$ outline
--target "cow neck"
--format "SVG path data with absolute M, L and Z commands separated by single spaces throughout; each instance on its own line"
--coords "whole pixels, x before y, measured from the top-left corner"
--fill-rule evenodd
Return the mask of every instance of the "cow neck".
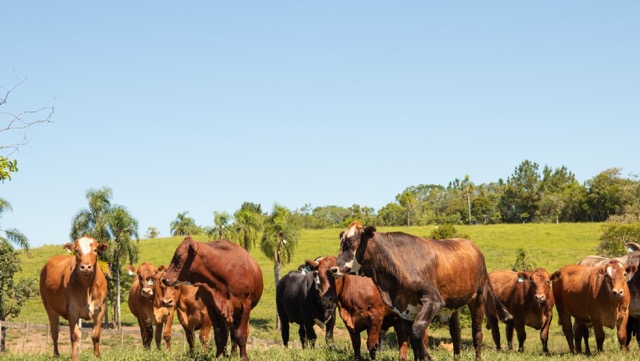
M 342 293 L 344 288 L 344 284 L 346 281 L 347 277 L 353 277 L 350 275 L 345 275 L 345 276 L 338 279 L 335 279 L 334 284 L 335 282 L 336 295 L 338 298 L 342 298 Z

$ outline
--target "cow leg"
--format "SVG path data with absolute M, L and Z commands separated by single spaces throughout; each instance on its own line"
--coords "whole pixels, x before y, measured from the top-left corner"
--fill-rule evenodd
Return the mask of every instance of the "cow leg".
M 96 357 L 100 357 L 100 340 L 102 323 L 104 315 L 106 311 L 106 306 L 107 305 L 103 304 L 98 312 L 94 312 L 93 319 L 93 326 L 91 336 L 94 350 L 94 354 Z
M 166 321 L 163 328 L 163 339 L 164 339 L 167 350 L 171 350 L 171 339 L 172 335 L 171 333 L 172 329 L 172 325 L 174 317 L 174 311 L 170 311 Z
M 548 340 L 550 324 L 551 324 L 552 317 L 546 317 L 541 329 L 540 334 L 540 338 L 542 345 L 542 349 L 545 354 L 549 355 L 548 344 Z
M 481 360 L 481 351 L 483 339 L 482 328 L 482 322 L 484 318 L 485 313 L 485 309 L 486 297 L 483 292 L 478 292 L 475 299 L 468 304 L 469 309 L 471 313 L 472 321 L 472 339 L 473 343 L 476 353 L 476 360 L 479 361 Z M 455 342 L 454 345 L 455 348 Z
M 161 340 L 162 336 L 163 324 L 157 324 L 155 325 L 154 338 L 155 342 L 158 350 L 159 349 L 161 348 Z
M 72 361 L 78 360 L 78 343 L 81 336 L 81 332 L 78 323 L 79 319 L 78 317 L 70 316 L 69 319 L 70 335 L 71 347 L 72 351 L 71 356 Z
M 58 341 L 59 331 L 59 315 L 52 310 L 47 307 L 47 313 L 49 320 L 51 337 L 52 339 L 54 356 L 59 357 Z
M 301 342 L 301 346 L 304 350 L 307 346 L 307 342 L 305 328 L 304 324 L 301 324 L 300 323 L 298 332 L 300 341 Z
M 214 339 L 216 346 L 216 358 L 222 356 L 226 356 L 226 344 L 228 340 L 229 336 L 228 330 L 225 319 L 222 316 L 215 308 L 213 305 L 207 304 L 207 311 L 211 318 L 212 323 L 214 330 Z
M 212 326 L 209 318 L 205 316 L 200 330 L 199 336 L 202 348 L 206 351 L 208 350 L 210 335 L 210 331 Z
M 361 352 L 361 342 L 360 333 L 355 331 L 355 329 L 349 327 L 348 331 L 351 339 L 352 346 L 354 351 L 354 359 L 356 360 L 360 360 L 362 359 Z
M 590 349 L 588 344 L 589 330 L 587 325 L 576 321 L 573 326 L 573 332 L 574 336 L 575 346 L 576 353 L 581 354 L 582 352 L 582 342 L 584 339 L 585 352 L 588 356 L 590 353 Z
M 562 330 L 564 334 L 569 348 L 571 353 L 573 354 L 575 353 L 574 338 L 572 326 L 571 316 L 567 313 L 563 312 L 562 306 L 559 306 L 559 303 L 556 303 L 556 307 L 558 312 L 559 322 L 562 326 Z
M 379 336 L 378 346 L 377 350 L 380 352 L 383 352 L 384 346 L 385 344 L 386 330 L 381 328 Z
M 288 347 L 288 344 L 290 332 L 290 327 L 289 320 L 285 313 L 281 313 L 279 311 L 278 316 L 280 320 L 281 334 L 281 335 L 284 347 Z
M 459 358 L 461 349 L 461 331 L 459 319 L 459 314 L 457 310 L 450 316 L 449 323 L 449 328 L 454 350 L 454 358 Z M 428 339 L 425 339 L 425 347 L 427 347 Z
M 500 339 L 500 334 L 499 325 L 497 317 L 494 316 L 487 313 L 486 318 L 487 316 L 487 326 L 491 331 L 492 337 L 497 350 L 501 350 Z
M 305 317 L 308 318 L 304 320 L 303 329 L 306 335 L 306 339 L 309 344 L 309 348 L 314 348 L 317 337 L 317 336 L 314 329 L 314 321 L 310 318 L 312 317 Z
M 627 330 L 628 316 L 622 318 L 622 321 L 617 324 L 617 336 L 621 351 L 622 350 L 627 351 L 627 338 L 632 338 L 629 336 L 627 336 Z
M 246 347 L 249 329 L 249 319 L 251 307 L 250 301 L 242 306 L 242 312 L 238 321 L 234 320 L 234 328 L 233 333 L 236 344 L 240 350 L 240 357 L 243 361 L 247 361 L 248 359 Z M 234 348 L 232 344 L 232 352 Z
M 138 324 L 140 329 L 142 342 L 144 348 L 148 349 L 150 346 L 152 338 L 152 334 L 153 330 L 151 326 L 146 324 L 143 318 L 139 316 L 138 320 Z
M 334 344 L 333 339 L 333 333 L 335 325 L 336 319 L 336 314 L 335 309 L 331 318 L 325 325 L 325 332 L 326 330 L 325 337 L 325 341 L 327 345 L 332 345 Z
M 513 350 L 513 340 L 514 326 L 511 319 L 505 323 L 505 335 L 507 343 L 508 350 Z
M 367 347 L 371 360 L 375 359 L 376 352 L 379 348 L 381 338 L 382 318 L 380 317 L 372 317 L 369 327 L 367 329 Z
M 526 332 L 524 323 L 524 319 L 522 322 L 514 322 L 515 327 L 518 340 L 518 352 L 523 352 L 524 350 L 524 343 L 526 339 Z
M 404 320 L 398 317 L 394 323 L 394 329 L 396 333 L 397 341 L 399 349 L 399 361 L 407 361 L 408 341 L 408 334 L 411 326 L 410 322 Z
M 594 334 L 596 341 L 597 348 L 598 352 L 602 352 L 603 350 L 603 344 L 606 336 L 604 331 L 602 325 L 594 323 L 593 324 Z
M 427 347 L 423 341 L 428 328 L 433 318 L 441 308 L 445 306 L 445 304 L 437 290 L 438 289 L 433 288 L 433 292 L 428 292 L 432 295 L 423 297 L 421 300 L 423 306 L 416 316 L 412 328 L 410 336 L 410 342 L 414 351 L 414 360 L 423 360 L 426 358 L 429 360 L 433 360 L 432 356 L 429 353 Z
M 184 329 L 185 337 L 187 341 L 189 348 L 189 352 L 193 354 L 194 348 L 194 339 L 195 333 L 193 328 L 191 327 L 185 327 L 187 328 L 182 328 Z

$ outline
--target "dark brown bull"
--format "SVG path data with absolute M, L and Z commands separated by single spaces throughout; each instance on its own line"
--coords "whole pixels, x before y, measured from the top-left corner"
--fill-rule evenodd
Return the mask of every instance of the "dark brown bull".
M 212 324 L 206 306 L 203 301 L 203 297 L 202 292 L 199 287 L 184 284 L 168 288 L 162 303 L 167 306 L 175 306 L 178 316 L 179 321 L 184 329 L 190 352 L 194 352 L 194 341 L 195 331 L 200 330 L 199 337 L 202 347 L 205 351 L 208 350 L 208 345 Z
M 502 320 L 511 318 L 509 312 L 496 297 L 490 283 L 483 255 L 474 243 L 468 240 L 461 239 L 441 240 L 429 240 L 399 232 L 381 233 L 371 226 L 365 228 L 358 222 L 354 222 L 342 236 L 337 265 L 333 270 L 338 277 L 347 273 L 358 272 L 372 278 L 379 291 L 383 301 L 404 319 L 403 326 L 411 328 L 410 340 L 416 360 L 432 359 L 423 341 L 430 323 L 436 315 L 440 315 L 441 320 L 449 318 L 449 327 L 454 346 L 454 357 L 458 357 L 460 353 L 461 339 L 458 309 L 467 305 L 471 311 L 473 340 L 477 360 L 481 360 L 482 334 L 482 322 L 485 311 L 485 305 L 496 308 L 496 312 Z
M 145 348 L 149 348 L 153 339 L 155 339 L 156 346 L 160 349 L 161 338 L 165 340 L 166 349 L 171 350 L 171 329 L 174 317 L 174 310 L 173 306 L 168 307 L 162 303 L 167 287 L 160 282 L 165 268 L 163 264 L 156 269 L 150 262 L 144 262 L 137 269 L 133 266 L 126 267 L 129 272 L 136 275 L 129 293 L 128 304 L 130 310 L 138 322 L 141 334 L 142 343 Z
M 573 333 L 571 317 L 575 318 L 576 323 L 583 327 L 589 324 L 593 326 L 598 351 L 603 351 L 603 344 L 605 337 L 603 327 L 617 328 L 617 336 L 621 349 L 626 350 L 626 325 L 628 320 L 629 290 L 625 278 L 627 272 L 635 272 L 636 268 L 632 266 L 626 266 L 616 260 L 612 260 L 604 266 L 595 267 L 578 265 L 568 265 L 553 273 L 551 279 L 553 283 L 553 292 L 559 317 L 559 321 L 571 352 L 583 353 L 580 342 L 581 333 Z
M 320 292 L 324 303 L 330 304 L 335 303 L 339 308 L 339 313 L 349 333 L 354 351 L 355 360 L 361 359 L 361 345 L 360 332 L 367 330 L 367 346 L 371 359 L 375 359 L 377 349 L 381 351 L 384 331 L 401 321 L 400 317 L 388 306 L 383 302 L 378 291 L 371 278 L 355 275 L 346 275 L 336 280 L 330 270 L 336 265 L 336 257 L 328 256 L 315 261 L 307 260 L 306 263 L 313 269 L 317 271 L 320 283 Z M 404 327 L 396 327 L 401 361 L 407 358 L 408 336 L 402 332 Z
M 518 340 L 518 351 L 522 352 L 526 336 L 525 325 L 540 331 L 540 336 L 543 352 L 548 354 L 548 334 L 553 314 L 554 298 L 551 288 L 550 275 L 544 268 L 539 268 L 534 271 L 518 272 L 504 270 L 491 272 L 489 275 L 491 283 L 496 295 L 507 308 L 514 318 L 506 322 L 506 337 L 509 350 L 513 349 L 513 332 L 515 327 Z M 491 309 L 487 309 L 487 327 L 491 329 L 493 339 L 497 349 L 500 350 L 500 334 L 497 316 L 491 313 Z
M 171 287 L 178 282 L 189 282 L 204 289 L 202 294 L 214 327 L 214 337 L 217 349 L 216 356 L 226 355 L 225 347 L 231 330 L 232 350 L 232 356 L 237 353 L 236 347 L 240 347 L 240 357 L 244 360 L 248 360 L 246 346 L 249 329 L 249 320 L 250 312 L 258 303 L 263 291 L 263 278 L 261 269 L 245 249 L 233 243 L 223 240 L 219 240 L 208 243 L 197 242 L 187 236 L 177 248 L 163 279 L 163 283 Z
M 78 360 L 78 342 L 81 336 L 81 332 L 78 323 L 80 319 L 93 320 L 93 329 L 91 335 L 93 343 L 95 356 L 100 356 L 99 344 L 103 317 L 106 309 L 105 302 L 107 295 L 107 285 L 105 276 L 98 264 L 98 253 L 102 252 L 107 249 L 107 245 L 103 243 L 98 243 L 94 238 L 83 237 L 72 243 L 68 243 L 63 247 L 72 253 L 72 255 L 58 255 L 51 258 L 43 267 L 40 274 L 40 294 L 49 319 L 51 335 L 53 341 L 54 355 L 59 356 L 58 344 L 59 324 L 59 316 L 69 321 L 72 354 L 71 355 L 72 360 Z

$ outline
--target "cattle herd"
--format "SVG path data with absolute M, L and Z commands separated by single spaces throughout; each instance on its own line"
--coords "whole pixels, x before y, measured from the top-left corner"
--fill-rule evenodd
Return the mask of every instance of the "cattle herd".
M 626 256 L 610 259 L 590 255 L 577 264 L 565 266 L 551 274 L 543 268 L 519 272 L 503 270 L 488 273 L 483 254 L 473 242 L 464 239 L 428 240 L 400 232 L 377 232 L 376 228 L 354 222 L 340 236 L 340 253 L 309 260 L 280 279 L 276 287 L 276 302 L 284 347 L 288 346 L 290 323 L 298 324 L 301 347 L 313 347 L 317 338 L 313 325 L 325 327 L 326 343 L 331 344 L 337 309 L 350 335 L 356 359 L 361 359 L 361 331 L 367 331 L 366 347 L 372 360 L 382 348 L 385 330 L 394 327 L 398 342 L 399 360 L 406 360 L 408 347 L 412 348 L 415 360 L 433 359 L 428 350 L 428 326 L 436 316 L 449 326 L 455 358 L 459 357 L 461 348 L 459 309 L 466 305 L 471 313 L 472 340 L 477 360 L 481 359 L 484 319 L 497 348 L 501 350 L 499 320 L 505 323 L 507 346 L 512 350 L 514 328 L 518 339 L 518 351 L 523 351 L 526 337 L 525 326 L 539 330 L 543 353 L 549 353 L 547 344 L 554 305 L 571 354 L 589 351 L 588 339 L 590 328 L 595 333 L 597 351 L 603 351 L 604 327 L 615 328 L 620 348 L 626 350 L 633 333 L 637 335 L 640 313 L 640 246 L 631 242 L 626 243 L 629 252 Z M 210 331 L 213 327 L 217 357 L 226 355 L 226 345 L 231 338 L 231 354 L 246 360 L 250 313 L 260 300 L 263 290 L 263 274 L 257 263 L 242 247 L 224 240 L 207 243 L 197 242 L 187 237 L 178 246 L 168 267 L 158 266 L 145 262 L 138 267 L 128 266 L 129 273 L 135 276 L 129 295 L 128 304 L 139 325 L 143 346 L 150 348 L 153 339 L 159 349 L 163 338 L 167 349 L 171 349 L 171 327 L 176 310 L 191 351 L 194 347 L 195 330 L 199 330 L 202 347 L 207 349 Z M 98 254 L 108 247 L 89 237 L 83 237 L 64 246 L 72 254 L 54 256 L 43 267 L 40 276 L 40 294 L 49 319 L 54 355 L 58 356 L 58 327 L 60 315 L 69 322 L 72 360 L 78 360 L 79 319 L 91 320 L 94 355 L 100 356 L 99 342 L 107 292 L 106 277 L 97 262 Z

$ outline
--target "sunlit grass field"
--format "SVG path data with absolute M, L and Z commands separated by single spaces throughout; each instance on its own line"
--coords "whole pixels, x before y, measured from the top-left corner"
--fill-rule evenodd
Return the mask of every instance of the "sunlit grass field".
M 565 265 L 577 262 L 586 255 L 593 254 L 599 241 L 601 224 L 593 223 L 577 224 L 525 224 L 474 226 L 455 226 L 458 233 L 466 235 L 477 244 L 485 256 L 488 270 L 510 269 L 516 258 L 516 250 L 524 248 L 537 266 L 546 268 L 550 273 Z M 494 351 L 490 332 L 484 331 L 484 360 L 582 359 L 586 357 L 567 355 L 568 347 L 555 318 L 551 327 L 549 347 L 553 357 L 542 357 L 538 331 L 527 328 L 527 340 L 524 353 Z M 340 319 L 335 325 L 340 329 L 336 331 L 337 350 L 324 349 L 323 332 L 319 332 L 318 348 L 314 350 L 300 350 L 299 346 L 289 350 L 276 346 L 261 350 L 251 350 L 249 357 L 254 360 L 350 360 L 352 356 L 349 338 Z M 251 252 L 263 271 L 265 288 L 261 301 L 251 313 L 251 337 L 269 340 L 280 340 L 280 334 L 275 328 L 275 287 L 273 263 L 256 249 Z M 284 266 L 282 274 L 294 269 L 307 258 L 337 254 L 339 245 L 338 235 L 342 229 L 324 229 L 320 230 L 304 230 L 292 262 Z M 140 240 L 140 263 L 147 260 L 155 265 L 168 264 L 181 237 Z M 37 248 L 21 256 L 23 271 L 19 277 L 37 277 L 40 269 L 50 256 L 64 252 L 62 243 Z M 640 354 L 637 345 L 632 344 L 630 353 L 625 354 L 618 351 L 618 346 L 612 331 L 607 330 L 606 355 L 592 356 L 590 360 L 608 359 L 621 360 L 639 360 Z M 111 350 L 103 355 L 103 359 L 178 359 L 184 356 L 181 348 L 173 353 L 161 352 L 148 353 L 132 350 L 125 355 Z M 29 302 L 15 321 L 47 324 L 47 318 L 40 300 L 36 299 Z M 447 359 L 451 357 L 448 352 L 436 346 L 441 341 L 450 342 L 448 330 L 434 325 L 429 333 L 433 338 L 430 350 L 436 359 Z M 380 227 L 377 231 L 400 231 L 426 237 L 432 232 L 433 226 L 419 227 Z M 123 321 L 126 325 L 135 326 L 135 321 L 124 301 L 122 307 Z M 397 360 L 397 351 L 389 349 L 378 356 L 380 360 Z M 463 326 L 462 334 L 464 343 L 470 346 L 471 338 L 470 328 Z M 475 359 L 473 349 L 463 349 L 462 360 Z M 292 339 L 297 339 L 297 326 L 292 328 Z M 86 347 L 83 357 L 93 357 Z M 208 359 L 211 355 L 201 355 L 196 358 Z M 391 342 L 394 334 L 391 329 L 388 337 Z M 206 237 L 193 237 L 201 241 L 206 241 Z M 19 359 L 25 355 L 17 354 L 12 356 Z M 504 327 L 501 329 L 504 347 Z M 596 348 L 591 337 L 592 349 Z M 29 359 L 39 356 L 30 354 Z M 175 319 L 174 325 L 180 325 Z M 46 353 L 43 359 L 51 354 Z

